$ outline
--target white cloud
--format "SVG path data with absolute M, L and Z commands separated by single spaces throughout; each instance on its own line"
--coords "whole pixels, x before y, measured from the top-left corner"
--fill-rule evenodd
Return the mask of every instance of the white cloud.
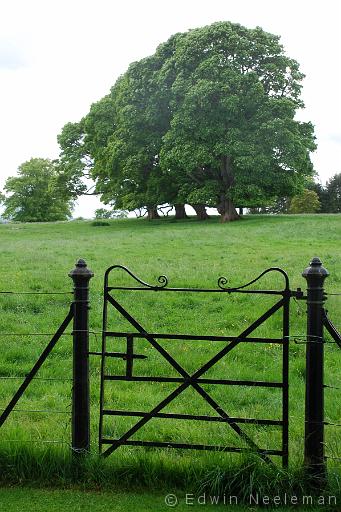
M 340 144 L 341 146 L 341 134 L 340 132 L 338 133 L 331 133 L 328 137 L 328 139 L 332 142 L 336 144 Z
M 23 50 L 19 48 L 12 42 L 8 40 L 4 39 L 0 39 L 0 69 L 5 70 L 14 70 L 18 69 L 27 65 L 26 59 Z

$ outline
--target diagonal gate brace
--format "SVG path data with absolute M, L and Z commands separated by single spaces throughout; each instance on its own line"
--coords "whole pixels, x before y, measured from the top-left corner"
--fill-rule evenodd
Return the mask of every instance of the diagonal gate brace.
M 73 310 L 73 305 L 71 305 L 69 312 L 64 320 L 54 335 L 41 354 L 29 373 L 27 375 L 24 380 L 3 412 L 0 416 L 0 427 L 2 426 L 17 403 L 39 370 L 46 359 L 69 324 L 73 318 L 74 315 Z

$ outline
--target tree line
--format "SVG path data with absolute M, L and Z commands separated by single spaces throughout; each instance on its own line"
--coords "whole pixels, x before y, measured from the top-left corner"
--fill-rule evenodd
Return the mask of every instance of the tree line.
M 293 197 L 285 197 L 277 198 L 272 204 L 258 208 L 251 208 L 249 212 L 254 213 L 286 214 L 289 213 L 295 214 L 302 213 L 341 213 L 341 172 L 333 176 L 327 181 L 325 185 L 315 181 L 311 181 L 306 184 L 306 188 L 300 194 Z
M 154 54 L 131 64 L 126 72 L 120 76 L 107 95 L 92 105 L 89 111 L 79 122 L 66 124 L 58 136 L 60 155 L 58 160 L 44 164 L 51 172 L 49 190 L 58 196 L 54 200 L 61 215 L 68 215 L 58 204 L 59 196 L 63 197 L 66 206 L 70 209 L 74 200 L 82 194 L 99 194 L 103 202 L 116 210 L 147 212 L 149 219 L 157 218 L 160 205 L 174 206 L 176 218 L 185 218 L 185 204 L 192 205 L 200 219 L 207 218 L 206 207 L 216 207 L 224 222 L 238 219 L 237 207 L 258 208 L 279 203 L 282 199 L 301 194 L 314 183 L 314 171 L 309 154 L 316 148 L 312 123 L 298 121 L 295 117 L 298 110 L 304 107 L 301 97 L 302 74 L 296 61 L 286 56 L 277 36 L 268 33 L 259 28 L 251 29 L 229 22 L 219 22 L 208 26 L 173 35 L 156 49 Z M 13 215 L 15 178 L 9 178 L 4 189 L 13 196 L 5 199 L 5 215 Z M 93 190 L 87 190 L 86 177 L 94 180 Z M 23 170 L 19 169 L 19 180 Z

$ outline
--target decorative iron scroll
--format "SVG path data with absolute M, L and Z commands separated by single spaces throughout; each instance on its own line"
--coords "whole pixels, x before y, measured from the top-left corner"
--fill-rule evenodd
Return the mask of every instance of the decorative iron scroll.
M 285 278 L 285 286 L 284 291 L 289 291 L 289 280 L 288 276 L 284 270 L 278 267 L 272 267 L 267 269 L 254 279 L 243 285 L 235 287 L 225 287 L 228 281 L 226 277 L 222 276 L 218 278 L 218 289 L 180 288 L 168 288 L 168 278 L 164 275 L 160 275 L 157 279 L 159 285 L 153 285 L 144 281 L 137 276 L 128 268 L 122 265 L 115 265 L 108 268 L 105 274 L 105 286 L 108 291 L 114 289 L 134 289 L 136 290 L 141 289 L 160 290 L 165 289 L 168 291 L 184 291 L 219 292 L 220 290 L 229 293 L 241 291 L 258 281 L 265 275 L 271 272 L 278 272 Z M 115 269 L 120 269 L 128 274 L 138 283 L 143 286 L 135 288 L 117 286 L 113 287 L 108 287 L 109 273 Z M 243 293 L 264 293 L 281 294 L 282 292 L 278 291 L 260 290 L 250 290 Z
M 268 269 L 267 269 L 260 274 L 259 276 L 247 283 L 238 287 L 234 287 L 228 288 L 225 287 L 228 281 L 226 277 L 222 276 L 218 278 L 218 286 L 221 290 L 229 292 L 229 293 L 237 291 L 245 288 L 253 284 L 259 280 L 266 274 L 272 272 L 278 272 L 282 274 L 284 276 L 285 280 L 285 290 L 289 290 L 289 281 L 287 273 L 285 271 L 278 267 L 272 267 Z
M 168 284 L 168 280 L 166 276 L 164 275 L 160 275 L 157 279 L 157 281 L 161 284 L 159 285 L 152 285 L 144 281 L 131 272 L 128 268 L 122 265 L 115 265 L 108 268 L 105 274 L 105 285 L 108 286 L 108 276 L 111 271 L 117 268 L 119 268 L 123 270 L 131 276 L 135 281 L 148 288 L 153 289 L 160 289 L 165 288 Z

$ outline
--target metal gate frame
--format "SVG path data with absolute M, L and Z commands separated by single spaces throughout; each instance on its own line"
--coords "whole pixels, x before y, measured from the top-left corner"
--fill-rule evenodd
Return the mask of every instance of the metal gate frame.
M 224 452 L 255 452 L 266 462 L 273 463 L 269 456 L 282 456 L 282 465 L 288 467 L 289 392 L 289 333 L 290 299 L 295 293 L 290 290 L 288 276 L 285 271 L 277 267 L 268 268 L 253 280 L 239 287 L 226 288 L 227 280 L 224 276 L 218 279 L 218 287 L 214 289 L 180 288 L 169 288 L 167 277 L 163 275 L 158 278 L 158 285 L 151 285 L 141 280 L 126 267 L 121 265 L 113 265 L 106 270 L 104 278 L 104 291 L 101 363 L 101 372 L 99 434 L 99 449 L 102 456 L 107 457 L 122 445 L 226 451 Z M 227 293 L 257 294 L 279 296 L 279 300 L 237 336 L 200 336 L 181 334 L 148 333 L 137 321 L 111 294 L 114 290 L 139 291 L 152 291 L 162 293 L 170 292 Z M 282 345 L 282 382 L 217 379 L 199 378 L 240 343 L 273 343 Z M 133 440 L 129 438 L 153 418 L 158 418 L 206 421 L 219 421 L 228 424 L 247 444 L 249 448 L 196 444 Z M 282 420 L 231 417 L 201 386 L 201 384 L 234 385 L 272 387 L 282 388 Z M 178 382 L 178 387 L 149 412 L 104 409 L 104 382 L 111 380 L 119 381 Z M 215 341 L 226 341 L 227 345 L 200 368 L 191 375 L 158 343 L 157 338 L 164 339 Z M 133 376 L 133 360 L 146 357 L 134 353 L 134 338 L 144 338 L 163 356 L 180 375 L 180 377 L 149 377 Z M 210 405 L 219 416 L 209 416 L 165 413 L 159 412 L 190 385 Z M 276 425 L 282 428 L 282 445 L 280 450 L 260 449 L 251 438 L 243 431 L 238 424 Z M 103 422 L 105 416 L 131 416 L 140 418 L 134 426 L 128 430 L 118 439 L 103 439 Z M 281 337 L 277 338 L 248 337 L 254 330 L 282 308 L 282 322 Z M 247 288 L 271 272 L 280 273 L 284 278 L 284 288 L 280 290 L 251 290 Z M 115 308 L 136 330 L 135 332 L 108 331 L 108 305 Z M 127 359 L 125 375 L 112 376 L 105 373 L 105 360 L 108 357 Z M 139 286 L 109 286 L 109 274 L 116 269 L 121 269 L 137 282 Z M 126 352 L 108 352 L 106 348 L 107 337 L 118 338 L 126 338 Z M 104 452 L 103 445 L 111 445 Z

